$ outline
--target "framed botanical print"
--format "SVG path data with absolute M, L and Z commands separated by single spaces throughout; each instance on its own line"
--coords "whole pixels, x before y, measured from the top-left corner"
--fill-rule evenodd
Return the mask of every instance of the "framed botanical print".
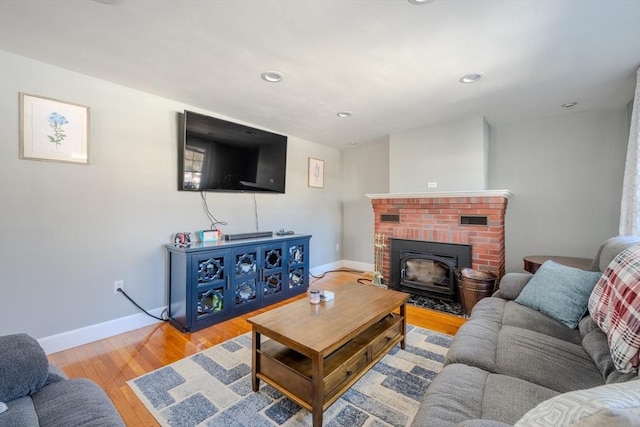
M 83 164 L 88 164 L 89 140 L 89 107 L 40 96 L 20 93 L 20 158 L 25 159 L 50 161 Z
M 313 158 L 309 158 L 308 175 L 308 187 L 323 188 L 324 186 L 324 162 L 325 161 Z

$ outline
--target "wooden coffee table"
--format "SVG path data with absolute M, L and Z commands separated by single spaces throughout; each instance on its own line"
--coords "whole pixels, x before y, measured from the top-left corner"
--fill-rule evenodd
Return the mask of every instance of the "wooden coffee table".
M 334 288 L 335 300 L 313 305 L 306 299 L 300 300 L 248 319 L 252 327 L 252 385 L 254 391 L 258 391 L 261 379 L 313 413 L 313 427 L 322 427 L 323 412 L 390 350 L 398 343 L 405 349 L 406 323 L 406 300 L 410 296 L 406 293 L 353 283 Z M 271 338 L 262 343 L 261 334 Z

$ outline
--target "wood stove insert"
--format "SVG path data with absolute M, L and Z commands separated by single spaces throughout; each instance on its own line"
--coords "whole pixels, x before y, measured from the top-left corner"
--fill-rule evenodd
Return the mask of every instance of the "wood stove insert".
M 456 294 L 456 278 L 458 270 L 471 267 L 472 257 L 470 245 L 399 239 L 390 238 L 390 288 L 414 294 L 437 298 L 450 301 L 457 301 Z

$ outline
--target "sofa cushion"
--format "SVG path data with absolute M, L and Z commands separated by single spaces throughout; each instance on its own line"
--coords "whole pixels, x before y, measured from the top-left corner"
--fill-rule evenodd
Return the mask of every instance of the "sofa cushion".
M 480 300 L 474 308 L 471 317 L 458 331 L 446 356 L 445 363 L 465 363 L 492 372 L 497 372 L 496 359 L 496 347 L 498 343 L 498 337 L 503 326 L 512 326 L 554 337 L 566 342 L 581 345 L 582 338 L 579 332 L 568 328 L 559 322 L 537 311 L 517 303 L 499 298 L 491 297 Z
M 570 328 L 576 328 L 580 319 L 586 314 L 589 297 L 596 283 L 603 274 L 596 272 L 590 272 L 575 268 L 562 265 L 552 261 L 545 261 L 514 301 L 537 310 L 561 322 Z
M 431 383 L 414 419 L 412 426 L 447 427 L 452 427 L 469 420 L 480 419 L 493 420 L 504 423 L 512 424 L 520 418 L 533 406 L 556 395 L 556 392 L 519 379 L 497 374 L 493 374 L 474 367 L 458 364 L 453 364 L 445 367 Z
M 53 383 L 43 388 L 33 395 L 33 402 L 41 427 L 63 427 L 74 426 L 97 427 L 112 427 L 125 426 L 119 414 L 107 396 L 97 384 L 87 379 L 72 379 Z
M 502 324 L 506 326 L 513 326 L 529 330 L 553 337 L 575 344 L 581 344 L 582 338 L 579 331 L 569 328 L 557 320 L 538 311 L 514 302 L 507 302 L 504 307 Z
M 4 413 L 0 414 L 0 426 L 7 427 L 14 427 L 35 426 L 39 425 L 38 419 L 31 397 L 26 396 L 7 402 L 8 409 Z
M 637 426 L 640 419 L 640 381 L 631 381 L 626 383 L 606 385 L 584 390 L 580 390 L 559 395 L 541 403 L 526 413 L 514 426 L 519 427 L 537 427 L 544 426 L 563 427 L 574 426 L 595 427 L 606 426 L 629 427 Z
M 640 313 L 638 309 L 640 305 L 640 244 L 628 248 L 617 255 L 607 268 L 595 287 L 589 301 L 589 311 L 595 323 L 606 333 L 613 361 L 617 369 L 623 372 L 637 371 L 640 364 Z
M 49 363 L 44 351 L 35 339 L 25 333 L 10 335 L 0 336 L 0 379 L 0 401 L 7 403 L 12 400 L 32 394 L 44 385 L 47 379 Z
M 498 339 L 498 345 L 496 349 L 496 372 L 526 380 L 562 393 L 582 388 L 588 388 L 604 384 L 601 373 L 585 350 L 579 345 L 533 331 L 507 326 L 503 326 Z
M 445 358 L 445 365 L 460 363 L 476 367 L 489 372 L 513 376 L 561 392 L 571 391 L 577 388 L 586 388 L 604 384 L 604 377 L 591 358 L 582 347 L 582 338 L 579 331 L 571 329 L 541 313 L 512 301 L 507 301 L 497 298 L 486 298 L 478 302 L 469 321 L 462 325 L 455 337 Z M 517 326 L 512 326 L 507 322 L 512 322 Z

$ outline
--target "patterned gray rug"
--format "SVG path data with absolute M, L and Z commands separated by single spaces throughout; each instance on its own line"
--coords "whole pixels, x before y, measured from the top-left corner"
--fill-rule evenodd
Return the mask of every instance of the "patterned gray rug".
M 311 414 L 261 380 L 260 392 L 254 393 L 251 387 L 251 334 L 245 334 L 128 382 L 132 389 L 162 426 L 272 427 L 276 426 L 293 427 L 312 426 Z M 369 371 L 324 413 L 324 426 L 405 426 L 411 423 L 420 401 L 432 379 L 440 370 L 452 337 L 407 324 L 408 331 L 406 350 L 401 350 L 398 345 Z

